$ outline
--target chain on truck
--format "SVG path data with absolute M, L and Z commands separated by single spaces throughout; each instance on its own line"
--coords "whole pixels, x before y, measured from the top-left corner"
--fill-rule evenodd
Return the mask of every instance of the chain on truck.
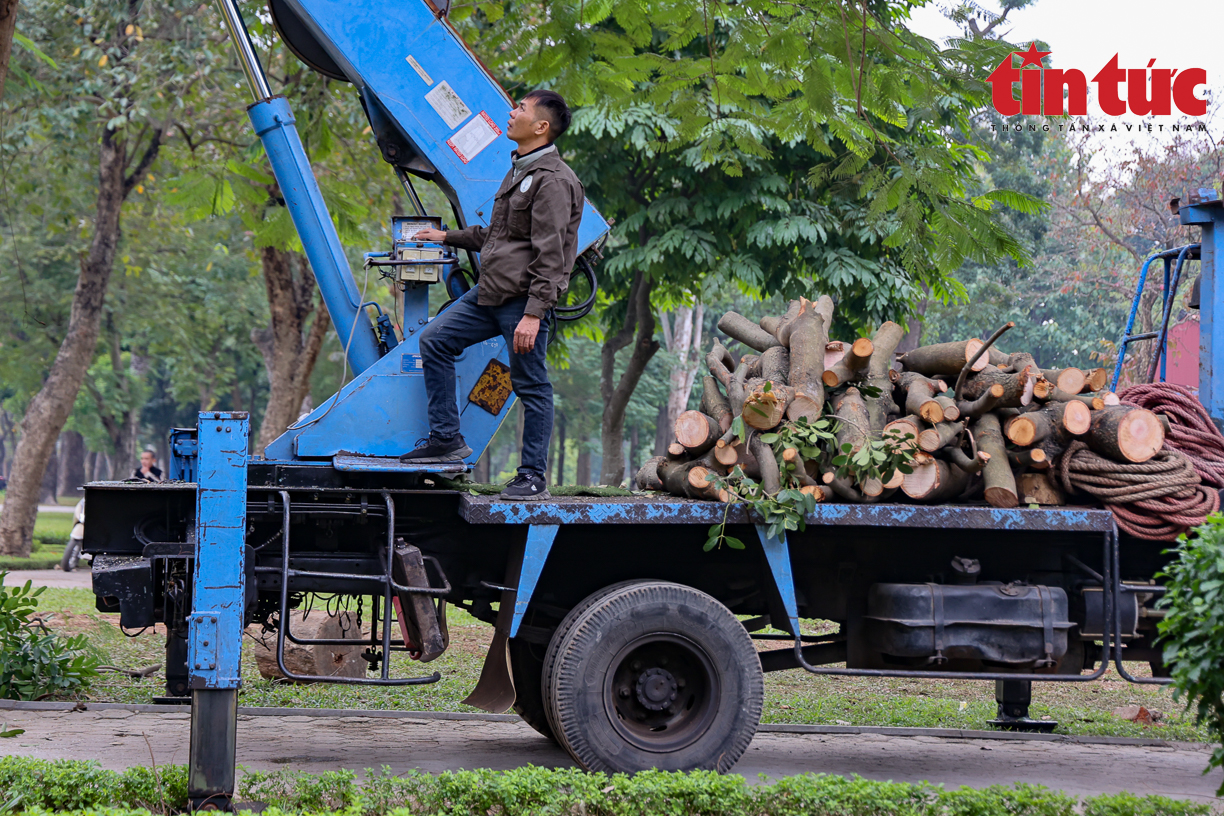
M 201 412 L 196 428 L 172 431 L 168 482 L 156 484 L 94 483 L 85 487 L 89 511 L 84 540 L 99 609 L 116 613 L 127 630 L 163 624 L 166 630 L 166 699 L 191 705 L 189 792 L 194 806 L 225 806 L 233 793 L 241 643 L 248 624 L 272 629 L 279 668 L 288 679 L 404 687 L 441 681 L 426 663 L 446 648 L 445 609 L 449 603 L 494 627 L 487 660 L 467 703 L 491 711 L 513 710 L 590 770 L 730 769 L 747 748 L 762 715 L 764 672 L 798 670 L 824 675 L 973 679 L 994 682 L 1003 727 L 1051 728 L 1027 717 L 1033 682 L 1090 682 L 1112 665 L 1134 682 L 1159 682 L 1167 672 L 1153 643 L 1164 547 L 1120 533 L 1109 510 L 1091 506 L 1039 509 L 957 505 L 819 503 L 802 531 L 773 535 L 743 506 L 657 495 L 512 503 L 433 486 L 430 478 L 465 473 L 475 464 L 514 405 L 502 339 L 471 347 L 456 361 L 462 433 L 473 450 L 465 462 L 406 466 L 396 457 L 428 432 L 419 340 L 434 286 L 457 298 L 479 272 L 479 257 L 469 254 L 466 273 L 450 249 L 412 240 L 420 226 L 441 227 L 443 218 L 426 213 L 413 184 L 431 182 L 445 194 L 458 227 L 487 223 L 511 147 L 491 119 L 513 104 L 456 33 L 440 0 L 369 0 L 359 6 L 328 0 L 270 0 L 271 18 L 290 51 L 311 68 L 354 86 L 380 150 L 415 210 L 393 218 L 392 247 L 368 254 L 366 272 L 396 281 L 403 334 L 358 287 L 310 167 L 286 99 L 272 94 L 235 0 L 217 0 L 254 98 L 250 113 L 355 378 L 253 458 L 245 412 Z M 358 598 L 367 617 L 369 673 L 359 677 L 300 676 L 284 665 L 287 645 L 352 645 L 353 641 L 294 634 L 290 615 L 315 592 Z M 1200 260 L 1203 346 L 1200 398 L 1217 422 L 1224 414 L 1224 371 L 1211 368 L 1224 337 L 1213 325 L 1220 260 L 1215 243 L 1224 215 L 1219 198 L 1203 194 L 1180 208 L 1181 223 L 1201 225 L 1202 242 L 1163 262 Z M 610 227 L 588 201 L 579 230 L 579 273 L 589 278 L 590 297 L 568 313 L 579 314 L 594 301 L 594 261 Z M 746 548 L 718 548 L 696 559 L 711 525 L 724 523 Z M 391 656 L 406 651 L 423 659 L 417 676 L 393 677 Z M 827 634 L 802 634 L 801 618 L 836 623 Z M 1123 663 L 1150 662 L 1154 678 L 1133 678 Z

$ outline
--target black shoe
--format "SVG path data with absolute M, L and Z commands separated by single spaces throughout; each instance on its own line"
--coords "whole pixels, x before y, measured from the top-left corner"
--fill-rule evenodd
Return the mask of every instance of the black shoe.
M 467 445 L 461 435 L 456 435 L 453 439 L 443 440 L 431 433 L 427 438 L 423 438 L 417 441 L 417 448 L 399 457 L 402 463 L 417 464 L 445 463 L 463 460 L 472 453 L 472 449 Z
M 541 477 L 519 473 L 503 490 L 497 498 L 512 501 L 533 501 L 551 499 L 545 483 Z

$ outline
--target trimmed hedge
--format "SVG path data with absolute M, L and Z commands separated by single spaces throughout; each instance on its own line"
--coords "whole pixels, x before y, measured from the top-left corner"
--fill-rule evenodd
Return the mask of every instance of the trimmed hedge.
M 271 807 L 264 814 L 331 814 L 343 810 L 343 816 L 386 816 L 391 813 L 472 816 L 739 816 L 1076 816 L 1174 816 L 1210 813 L 1208 805 L 1153 796 L 1105 795 L 1080 800 L 1036 785 L 949 790 L 926 783 L 898 783 L 809 774 L 750 787 L 741 776 L 701 772 L 680 773 L 655 771 L 613 776 L 576 770 L 528 767 L 505 772 L 484 770 L 393 776 L 387 767 L 359 782 L 350 770 L 311 775 L 291 771 L 247 772 L 239 782 L 239 799 L 262 801 Z M 129 816 L 130 811 L 179 812 L 187 808 L 185 766 L 130 769 L 122 773 L 104 770 L 93 762 L 0 757 L 0 813 L 110 809 L 111 816 Z

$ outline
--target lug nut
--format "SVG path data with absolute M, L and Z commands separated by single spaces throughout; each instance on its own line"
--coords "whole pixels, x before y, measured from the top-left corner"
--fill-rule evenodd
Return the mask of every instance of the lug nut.
M 624 698 L 628 698 L 631 693 L 629 687 L 621 686 L 618 691 L 620 697 Z

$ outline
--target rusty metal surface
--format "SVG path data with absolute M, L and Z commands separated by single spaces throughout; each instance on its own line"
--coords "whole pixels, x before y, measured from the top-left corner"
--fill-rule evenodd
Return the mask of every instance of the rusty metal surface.
M 715 524 L 725 519 L 732 524 L 758 523 L 742 504 L 727 508 L 722 503 L 655 496 L 602 498 L 582 497 L 558 497 L 542 502 L 510 502 L 493 497 L 462 494 L 460 498 L 460 515 L 468 523 L 481 524 Z M 1111 529 L 1113 518 L 1109 510 L 1081 507 L 1050 509 L 997 508 L 985 505 L 931 506 L 891 504 L 867 505 L 830 503 L 817 505 L 815 512 L 808 516 L 807 524 L 817 526 L 855 526 L 1075 532 L 1104 532 Z
M 469 394 L 469 401 L 496 416 L 500 414 L 506 402 L 510 398 L 512 391 L 509 366 L 496 359 L 491 359 Z

